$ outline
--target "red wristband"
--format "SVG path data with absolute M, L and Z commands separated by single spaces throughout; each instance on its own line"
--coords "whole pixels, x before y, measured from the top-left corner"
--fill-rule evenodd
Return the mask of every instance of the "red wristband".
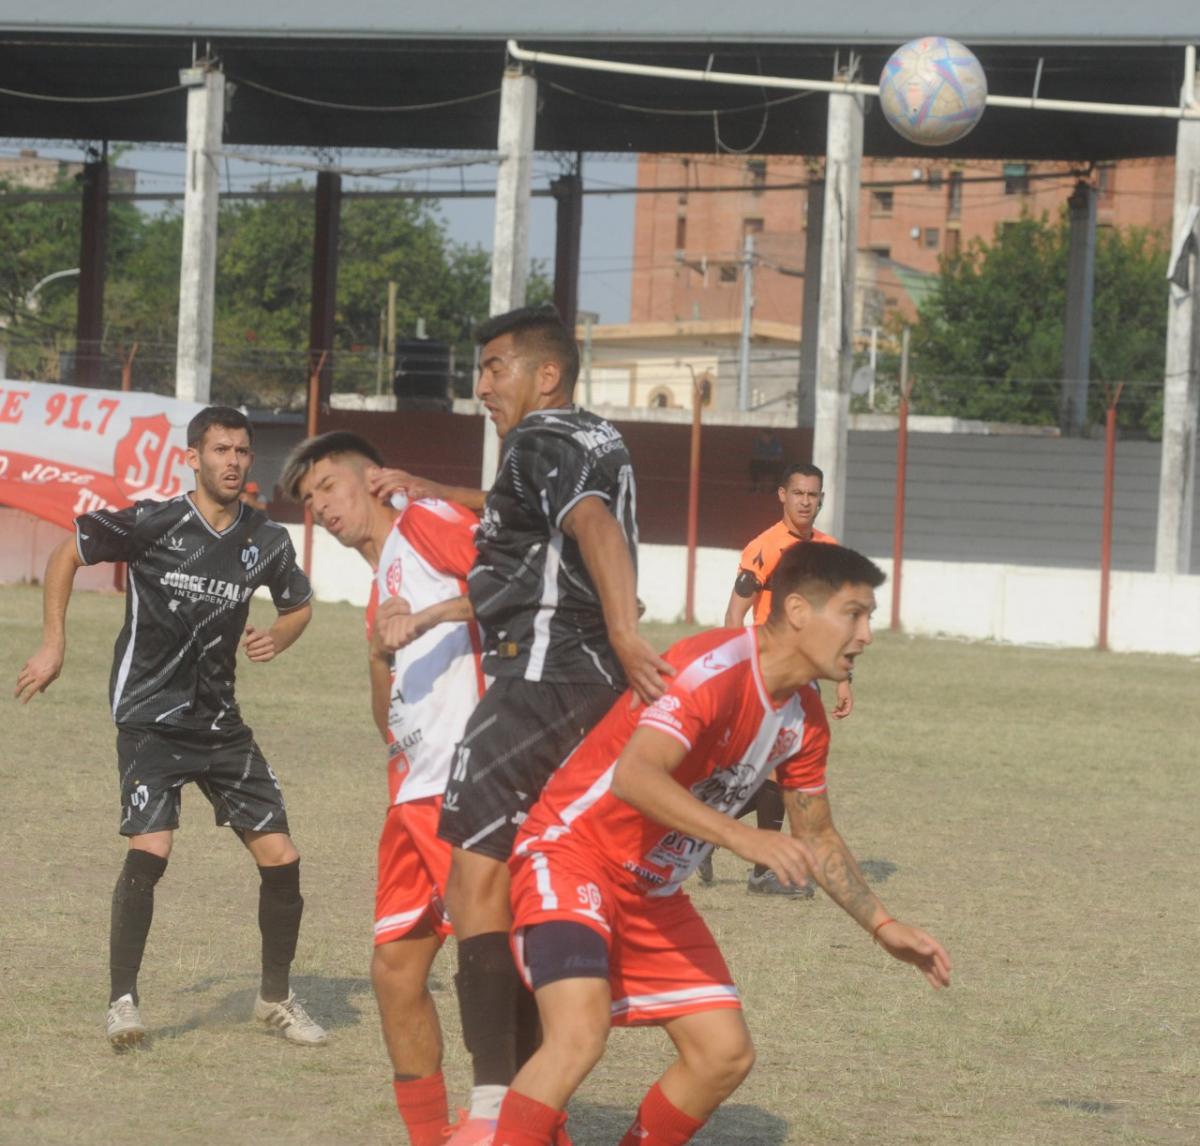
M 888 917 L 875 926 L 875 927 L 872 931 L 872 940 L 878 943 L 878 934 L 881 929 L 888 924 L 896 922 L 895 918 Z

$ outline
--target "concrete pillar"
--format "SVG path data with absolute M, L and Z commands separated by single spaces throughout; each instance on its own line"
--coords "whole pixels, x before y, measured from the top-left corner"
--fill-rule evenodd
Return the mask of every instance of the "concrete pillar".
M 806 192 L 807 197 L 806 238 L 801 328 L 800 369 L 798 388 L 797 427 L 811 429 L 815 424 L 818 331 L 820 319 L 821 253 L 823 238 L 824 198 L 826 185 L 824 178 L 812 178 Z
M 516 66 L 507 67 L 502 80 L 498 143 L 500 159 L 496 185 L 490 312 L 493 316 L 524 305 L 529 260 L 528 240 L 537 92 L 536 80 Z M 483 456 L 481 469 L 482 487 L 489 489 L 498 465 L 499 445 L 492 422 L 485 422 Z
M 311 369 L 325 356 L 320 375 L 319 398 L 323 405 L 329 404 L 333 377 L 333 355 L 342 181 L 340 175 L 326 171 L 320 171 L 316 183 L 314 243 L 311 276 L 311 300 L 309 350 Z
M 213 324 L 216 266 L 219 181 L 219 153 L 222 145 L 225 98 L 224 74 L 211 62 L 201 61 L 194 67 L 180 70 L 180 83 L 187 87 L 187 146 L 177 351 L 176 396 L 181 399 L 209 403 L 211 391 Z
M 825 498 L 820 528 L 840 538 L 843 532 L 847 468 L 847 446 L 852 347 L 859 176 L 863 150 L 864 99 L 857 95 L 833 93 L 828 97 L 827 160 L 822 235 L 813 462 L 824 471 Z
M 77 386 L 98 386 L 103 383 L 101 377 L 106 246 L 108 229 L 109 175 L 107 159 L 88 160 L 83 169 L 83 186 L 75 361 L 74 376 L 70 381 Z
M 1198 374 L 1200 331 L 1198 264 L 1197 252 L 1200 241 L 1197 213 L 1200 209 L 1200 120 L 1181 119 L 1178 125 L 1174 207 L 1174 241 L 1168 274 L 1171 279 L 1165 369 L 1162 447 L 1154 571 L 1161 573 L 1188 573 L 1190 569 L 1200 380 Z M 1190 95 L 1192 108 L 1200 109 L 1194 90 L 1200 83 L 1200 74 L 1196 75 L 1196 84 L 1185 85 L 1185 101 Z
M 1086 429 L 1090 365 L 1096 235 L 1096 192 L 1092 185 L 1080 179 L 1068 201 L 1069 215 L 1069 243 L 1064 331 L 1063 371 L 1060 400 L 1060 432 L 1066 436 L 1082 437 Z

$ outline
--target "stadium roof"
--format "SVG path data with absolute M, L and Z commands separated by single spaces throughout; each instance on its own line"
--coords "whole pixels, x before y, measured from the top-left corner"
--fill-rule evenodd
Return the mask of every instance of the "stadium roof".
M 530 48 L 691 68 L 827 79 L 852 51 L 862 56 L 864 80 L 873 81 L 890 51 L 905 39 L 933 32 L 955 36 L 977 50 L 994 93 L 1048 98 L 1176 106 L 1183 77 L 1183 45 L 1200 37 L 1194 0 L 1166 0 L 1138 5 L 1010 0 L 1006 4 L 917 1 L 904 5 L 874 0 L 818 5 L 795 0 L 694 0 L 685 6 L 622 0 L 595 6 L 535 0 L 513 5 L 457 0 L 451 5 L 374 0 L 210 1 L 203 6 L 146 5 L 145 0 L 47 0 L 19 9 L 13 0 L 1 0 L 0 15 L 0 120 L 5 136 L 32 139 L 179 141 L 185 137 L 184 96 L 177 73 L 198 55 L 213 54 L 235 86 L 226 125 L 227 142 L 265 146 L 489 149 L 495 146 L 499 82 L 509 37 Z M 825 98 L 648 78 L 614 77 L 539 66 L 539 150 L 697 152 L 725 147 L 766 153 L 819 154 L 825 149 Z M 1175 121 L 990 108 L 978 129 L 943 155 L 1094 160 L 1174 153 Z M 867 117 L 866 153 L 885 156 L 914 151 L 874 113 Z

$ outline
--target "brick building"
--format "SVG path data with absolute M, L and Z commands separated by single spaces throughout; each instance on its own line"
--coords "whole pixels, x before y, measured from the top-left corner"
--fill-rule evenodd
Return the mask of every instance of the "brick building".
M 636 210 L 630 323 L 732 320 L 741 316 L 743 247 L 746 234 L 755 235 L 754 319 L 795 325 L 801 321 L 807 193 L 803 186 L 821 170 L 820 160 L 790 157 L 692 156 L 643 156 L 639 162 L 638 186 L 671 190 L 639 196 Z M 863 159 L 858 230 L 858 291 L 855 326 L 879 326 L 885 312 L 897 310 L 911 318 L 916 298 L 944 255 L 951 255 L 975 238 L 991 240 L 996 228 L 1026 212 L 1056 218 L 1079 178 L 1065 162 L 949 161 L 922 157 L 914 159 Z M 1171 232 L 1174 160 L 1166 158 L 1099 165 L 1089 176 L 1098 191 L 1098 226 L 1143 226 Z M 734 188 L 717 194 L 706 188 Z

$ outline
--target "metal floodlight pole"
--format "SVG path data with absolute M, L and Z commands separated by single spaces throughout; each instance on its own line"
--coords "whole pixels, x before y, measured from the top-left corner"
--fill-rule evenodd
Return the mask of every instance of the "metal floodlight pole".
M 743 275 L 743 290 L 741 324 L 739 347 L 738 392 L 738 410 L 745 413 L 751 408 L 750 395 L 750 354 L 752 334 L 753 314 L 755 304 L 754 282 L 755 239 L 753 233 L 747 233 L 744 238 L 744 244 L 742 265 Z
M 1108 651 L 1108 634 L 1114 506 L 1116 425 L 1116 411 L 1124 383 L 1119 383 L 1106 404 L 1106 438 L 1102 527 L 1099 622 L 1098 651 Z
M 911 382 L 909 376 L 909 349 L 911 328 L 906 325 L 903 329 L 900 374 L 900 390 L 894 510 L 894 522 L 892 594 L 890 629 L 895 632 L 901 631 L 901 592 L 905 523 L 909 398 L 911 391 Z
M 700 485 L 701 418 L 703 380 L 697 380 L 694 367 L 688 365 L 692 375 L 692 415 L 689 464 L 685 607 L 685 623 L 695 624 L 695 588 L 698 542 L 698 513 Z
M 308 390 L 307 435 L 310 439 L 318 434 L 319 427 L 319 409 L 321 393 L 321 377 L 328 355 L 328 351 L 322 350 L 319 356 L 310 352 L 310 370 Z M 314 520 L 310 507 L 306 505 L 304 512 L 303 557 L 303 568 L 306 576 L 311 579 L 313 563 Z

